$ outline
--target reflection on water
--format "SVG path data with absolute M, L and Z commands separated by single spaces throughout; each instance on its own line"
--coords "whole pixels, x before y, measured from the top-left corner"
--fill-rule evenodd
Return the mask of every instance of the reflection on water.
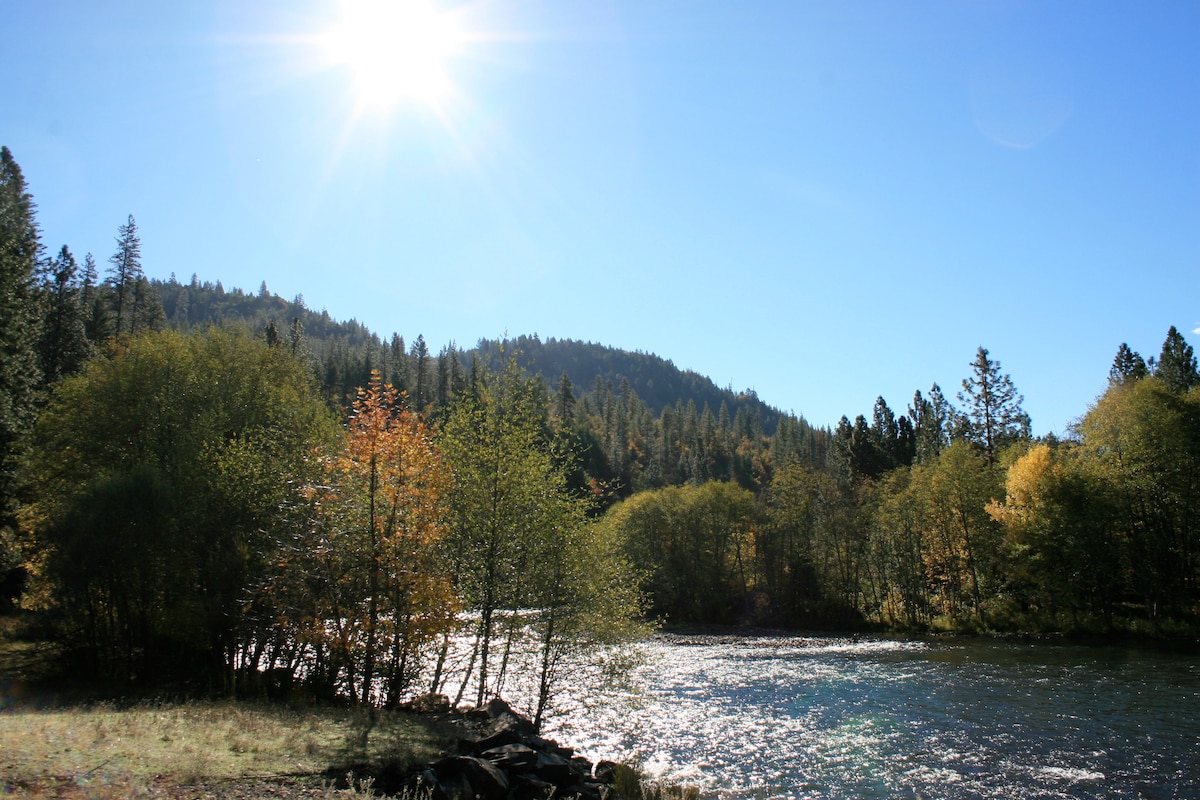
M 596 757 L 640 762 L 652 774 L 701 786 L 707 796 L 732 798 L 825 797 L 1200 798 L 1200 658 L 1120 649 L 965 640 L 927 641 L 662 636 L 646 644 L 647 663 L 637 673 L 634 687 L 588 703 L 589 710 L 553 720 L 551 733 Z

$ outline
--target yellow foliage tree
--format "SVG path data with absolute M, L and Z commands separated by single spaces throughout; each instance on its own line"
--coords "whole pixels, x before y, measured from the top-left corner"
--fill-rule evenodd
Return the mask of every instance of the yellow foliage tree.
M 438 566 L 437 545 L 449 530 L 445 498 L 453 479 L 432 439 L 432 429 L 402 405 L 401 396 L 373 370 L 369 386 L 358 392 L 341 452 L 327 460 L 325 484 L 305 488 L 309 513 L 296 550 L 297 571 L 288 582 L 299 590 L 302 611 L 294 622 L 297 636 L 318 651 L 316 661 L 333 689 L 342 689 L 355 701 L 397 703 L 410 686 L 431 643 L 452 626 L 459 606 L 448 575 Z

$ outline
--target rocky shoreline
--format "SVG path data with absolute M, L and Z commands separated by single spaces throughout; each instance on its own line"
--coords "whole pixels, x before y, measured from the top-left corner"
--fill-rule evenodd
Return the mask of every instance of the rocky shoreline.
M 430 715 L 459 731 L 458 752 L 406 772 L 364 765 L 362 770 L 351 769 L 349 777 L 359 780 L 370 778 L 375 791 L 394 796 L 429 797 L 433 800 L 543 800 L 548 797 L 576 797 L 582 800 L 609 800 L 614 797 L 614 786 L 622 772 L 632 777 L 631 769 L 610 761 L 592 762 L 576 753 L 574 749 L 538 735 L 529 719 L 517 713 L 502 699 L 494 699 L 483 707 L 466 711 L 451 708 L 446 697 L 422 697 L 404 710 Z

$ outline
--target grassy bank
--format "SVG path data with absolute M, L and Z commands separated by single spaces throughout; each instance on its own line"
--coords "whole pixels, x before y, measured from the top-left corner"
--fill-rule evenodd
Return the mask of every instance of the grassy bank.
M 14 797 L 146 797 L 355 796 L 355 792 L 333 789 L 334 781 L 358 765 L 388 765 L 402 769 L 434 758 L 453 745 L 453 732 L 420 715 L 381 713 L 373 716 L 358 709 L 297 710 L 286 707 L 225 702 L 157 703 L 121 708 L 108 704 L 42 709 L 17 704 L 0 712 L 0 791 Z
M 277 704 L 219 701 L 117 700 L 111 689 L 62 679 L 61 655 L 54 646 L 32 635 L 24 620 L 4 616 L 0 620 L 0 797 L 47 798 L 365 798 L 370 796 L 357 781 L 347 781 L 346 774 L 405 768 L 437 757 L 454 747 L 458 733 L 450 724 L 429 716 L 335 707 L 300 708 Z

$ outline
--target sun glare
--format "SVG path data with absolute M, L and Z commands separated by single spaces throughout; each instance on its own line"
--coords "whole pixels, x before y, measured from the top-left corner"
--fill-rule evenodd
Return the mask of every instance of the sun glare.
M 436 105 L 450 88 L 450 81 L 445 71 L 445 62 L 455 51 L 462 37 L 453 16 L 437 9 L 427 0 L 343 0 L 340 21 L 327 37 L 328 56 L 336 63 L 347 67 L 352 71 L 359 102 L 366 105 L 387 107 L 406 97 Z

